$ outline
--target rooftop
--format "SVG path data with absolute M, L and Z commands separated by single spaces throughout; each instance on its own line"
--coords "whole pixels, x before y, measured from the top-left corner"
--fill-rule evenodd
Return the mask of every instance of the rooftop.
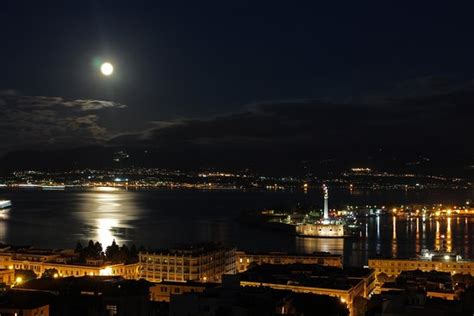
M 338 254 L 332 254 L 328 252 L 313 252 L 312 254 L 302 253 L 281 252 L 249 252 L 242 250 L 238 250 L 237 253 L 244 253 L 247 255 L 252 255 L 273 256 L 288 256 L 309 257 L 307 258 L 316 257 L 330 257 L 341 258 L 342 256 Z
M 218 286 L 221 284 L 219 283 L 213 283 L 207 282 L 205 283 L 193 281 L 182 282 L 176 281 L 161 281 L 163 282 L 156 283 L 154 284 L 158 286 L 161 285 L 167 285 L 186 286 L 194 287 L 199 286 L 209 288 Z
M 186 244 L 178 245 L 174 247 L 166 249 L 162 249 L 153 251 L 140 252 L 140 254 L 165 254 L 188 255 L 198 255 L 220 250 L 233 249 L 230 247 L 228 247 L 220 243 L 212 242 L 204 243 Z
M 288 285 L 303 286 L 333 289 L 348 290 L 360 282 L 357 278 L 368 277 L 373 271 L 372 269 L 356 268 L 344 268 L 328 267 L 316 265 L 293 264 L 285 265 L 274 265 L 264 264 L 252 268 L 240 274 L 241 280 L 244 281 L 264 283 L 284 284 Z
M 0 309 L 32 309 L 47 305 L 48 305 L 51 300 L 52 295 L 47 293 L 35 292 L 13 291 L 9 291 L 4 294 L 0 296 Z
M 125 280 L 120 277 L 109 277 L 101 276 L 93 277 L 85 276 L 83 277 L 71 277 L 52 279 L 48 278 L 36 279 L 30 281 L 16 287 L 19 290 L 27 290 L 44 291 L 56 293 L 71 293 L 82 294 L 86 292 L 89 293 L 99 293 L 114 296 L 126 294 L 148 294 L 148 289 L 153 284 L 143 280 Z

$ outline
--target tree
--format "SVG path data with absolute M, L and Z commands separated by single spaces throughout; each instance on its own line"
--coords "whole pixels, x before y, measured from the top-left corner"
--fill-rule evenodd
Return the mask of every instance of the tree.
M 119 251 L 119 252 L 116 259 L 120 262 L 129 262 L 130 252 L 128 248 L 125 244 L 123 244 Z
M 41 277 L 42 278 L 52 278 L 58 275 L 58 270 L 53 268 L 49 269 L 46 269 L 43 273 Z
M 131 260 L 133 260 L 138 259 L 138 251 L 135 245 L 136 244 L 132 244 L 132 246 L 131 246 L 129 251 Z
M 77 253 L 81 254 L 83 250 L 83 246 L 82 245 L 79 241 L 76 245 L 75 252 L 76 253 Z
M 93 251 L 93 258 L 96 259 L 101 259 L 99 258 L 103 257 L 103 251 L 101 243 L 99 243 L 98 241 L 94 244 Z
M 92 241 L 91 239 L 88 243 L 87 247 L 82 250 L 81 254 L 81 258 L 84 259 L 90 259 L 95 257 L 95 247 L 93 239 Z
M 15 270 L 15 280 L 19 283 L 21 283 L 29 281 L 37 278 L 37 275 L 31 270 Z
M 90 240 L 85 248 L 82 248 L 82 244 L 81 246 L 79 242 L 77 246 L 76 245 L 76 250 L 80 255 L 80 261 L 84 261 L 88 259 L 100 259 L 104 257 L 104 253 L 103 252 L 101 243 Z
M 116 261 L 119 254 L 120 250 L 119 246 L 116 244 L 115 239 L 114 239 L 111 245 L 106 248 L 105 255 L 107 259 L 108 260 L 112 261 Z

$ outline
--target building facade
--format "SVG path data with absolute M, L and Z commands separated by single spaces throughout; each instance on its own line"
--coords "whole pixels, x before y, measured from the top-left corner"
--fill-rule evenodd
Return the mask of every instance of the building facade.
M 261 265 L 262 264 L 314 264 L 326 266 L 342 267 L 342 256 L 328 253 L 300 254 L 291 254 L 278 252 L 264 253 L 252 253 L 241 251 L 236 251 L 236 261 L 237 272 L 243 272 L 247 270 L 252 263 Z
M 351 315 L 354 315 L 353 304 L 355 297 L 362 297 L 367 298 L 372 292 L 375 286 L 375 274 L 372 269 L 356 268 L 344 268 L 326 267 L 314 265 L 295 265 L 268 265 L 256 266 L 243 273 L 239 274 L 241 286 L 260 287 L 269 287 L 276 290 L 288 290 L 298 293 L 306 293 L 336 297 L 347 306 Z
M 4 283 L 3 284 L 8 286 L 13 284 L 15 281 L 15 273 L 13 269 L 0 269 L 0 283 Z
M 0 305 L 0 315 L 12 315 L 33 316 L 49 316 L 50 314 L 49 305 L 43 305 L 45 306 L 31 307 L 1 307 Z
M 369 259 L 368 262 L 369 267 L 375 270 L 377 277 L 382 273 L 390 277 L 397 277 L 402 271 L 419 270 L 426 272 L 432 271 L 434 270 L 440 272 L 448 272 L 451 274 L 469 274 L 474 276 L 474 261 L 454 260 L 449 259 L 437 261 L 421 259 Z
M 153 252 L 139 252 L 140 277 L 151 282 L 173 281 L 184 282 L 190 281 L 207 282 L 220 282 L 223 274 L 236 274 L 235 255 L 235 248 L 227 247 L 213 243 L 207 243 L 205 244 L 191 245 Z
M 175 282 L 165 281 L 160 283 L 156 283 L 154 286 L 150 287 L 150 300 L 154 301 L 163 302 L 170 302 L 171 295 L 181 295 L 187 293 L 202 293 L 207 288 L 217 285 L 213 283 L 187 282 Z
M 62 277 L 73 276 L 77 277 L 84 276 L 120 276 L 126 279 L 139 279 L 139 267 L 138 263 L 127 264 L 123 263 L 114 264 L 100 260 L 95 260 L 84 263 L 77 263 L 77 256 L 73 250 L 66 250 L 58 251 L 47 249 L 23 249 L 19 250 L 13 249 L 4 249 L 0 251 L 0 269 L 11 270 L 32 270 L 39 278 L 47 270 L 56 270 L 57 276 Z

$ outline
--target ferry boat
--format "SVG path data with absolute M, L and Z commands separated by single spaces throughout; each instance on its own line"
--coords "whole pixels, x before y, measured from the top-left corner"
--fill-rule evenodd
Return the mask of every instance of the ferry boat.
M 40 187 L 43 189 L 41 190 L 65 190 L 65 185 L 44 185 Z
M 431 251 L 427 249 L 422 249 L 422 250 L 418 258 L 424 260 L 434 261 L 438 262 L 453 261 L 457 262 L 462 260 L 462 258 L 458 253 L 454 252 L 449 252 L 444 249 L 437 250 Z
M 12 204 L 10 200 L 0 200 L 0 209 L 3 209 L 8 208 L 12 206 Z
M 26 183 L 21 183 L 17 185 L 19 187 L 17 188 L 26 189 L 35 189 L 39 187 L 39 185 L 38 184 Z

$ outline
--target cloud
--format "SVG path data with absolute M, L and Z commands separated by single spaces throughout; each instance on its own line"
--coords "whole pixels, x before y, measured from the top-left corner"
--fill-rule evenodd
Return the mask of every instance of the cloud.
M 40 108 L 70 108 L 79 111 L 94 111 L 106 108 L 124 108 L 125 105 L 111 101 L 83 99 L 71 100 L 66 100 L 61 97 L 37 96 L 27 96 L 19 94 L 16 90 L 5 90 L 0 92 L 0 101 L 5 105 L 8 103 L 11 107 L 15 107 L 23 109 Z
M 45 146 L 62 146 L 98 144 L 102 144 L 112 136 L 111 132 L 101 125 L 100 118 L 100 111 L 107 109 L 120 109 L 126 106 L 111 101 L 95 100 L 67 100 L 61 97 L 35 96 L 27 96 L 13 90 L 5 90 L 0 92 L 0 151 L 9 151 L 15 149 Z
M 81 110 L 85 111 L 89 111 L 100 110 L 106 108 L 123 108 L 126 106 L 124 105 L 119 103 L 111 102 L 113 101 L 91 100 L 73 100 L 75 101 L 71 101 L 64 103 L 68 106 L 75 107 L 80 107 Z
M 404 148 L 408 151 L 423 151 L 431 149 L 450 148 L 470 151 L 464 145 L 470 132 L 474 94 L 472 87 L 467 86 L 463 88 L 422 95 L 366 97 L 348 101 L 337 101 L 328 99 L 276 101 L 257 102 L 244 107 L 241 111 L 211 118 L 191 118 L 162 122 L 142 132 L 123 134 L 111 140 L 114 144 L 137 145 L 146 145 L 164 149 L 172 147 L 185 149 L 198 147 L 204 150 L 209 149 L 222 148 L 222 152 L 231 148 L 238 148 L 243 153 L 250 148 L 250 152 L 262 152 L 267 149 L 279 148 L 281 153 L 289 153 L 296 147 L 312 153 L 332 149 L 341 149 L 347 152 L 356 151 L 366 148 Z
M 428 79 L 415 80 L 415 85 L 428 86 L 429 93 L 413 93 L 403 94 L 383 93 L 349 99 L 279 100 L 256 102 L 242 106 L 240 111 L 206 118 L 183 118 L 148 122 L 135 131 L 126 130 L 112 131 L 106 126 L 105 113 L 114 109 L 124 109 L 124 105 L 110 101 L 81 99 L 77 100 L 66 100 L 60 97 L 25 96 L 15 91 L 0 92 L 0 153 L 30 146 L 66 147 L 95 144 L 156 149 L 162 156 L 169 155 L 169 159 L 196 159 L 199 154 L 202 160 L 230 157 L 237 159 L 246 156 L 248 161 L 270 157 L 276 161 L 285 157 L 294 157 L 301 160 L 323 153 L 331 152 L 348 159 L 359 153 L 382 149 L 402 153 L 425 153 L 436 152 L 442 155 L 473 157 L 473 147 L 467 145 L 470 141 L 474 95 L 474 85 L 468 82 L 448 89 L 446 84 Z M 114 115 L 108 117 L 116 123 L 123 120 Z M 400 86 L 412 86 L 409 82 Z

